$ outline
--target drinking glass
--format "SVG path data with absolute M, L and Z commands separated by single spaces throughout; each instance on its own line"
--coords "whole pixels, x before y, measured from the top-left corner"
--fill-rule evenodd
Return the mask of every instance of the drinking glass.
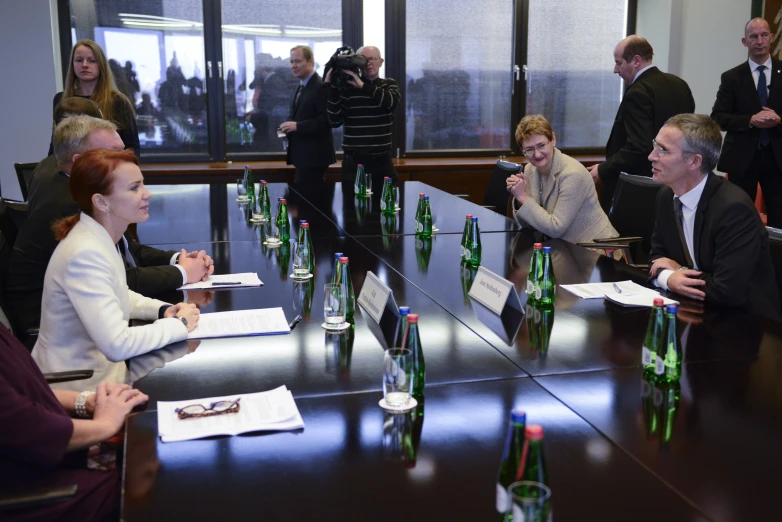
M 280 243 L 280 238 L 279 229 L 276 224 L 272 221 L 268 221 L 264 223 L 264 230 L 267 244 L 271 244 L 275 245 Z
M 251 204 L 252 216 L 251 221 L 257 223 L 263 221 L 263 217 L 261 199 L 258 192 L 256 192 L 256 197 L 251 200 Z
M 244 185 L 244 180 L 242 179 L 237 179 L 237 189 L 238 199 L 241 200 L 246 200 L 248 199 L 246 195 L 246 188 Z
M 401 210 L 400 201 L 400 186 L 396 186 L 392 189 L 394 190 L 395 210 L 397 211 Z
M 310 252 L 308 243 L 294 243 L 293 260 L 293 274 L 294 278 L 303 279 L 309 277 Z
M 401 409 L 409 404 L 412 389 L 414 376 L 413 367 L 413 355 L 411 350 L 403 348 L 393 348 L 385 351 L 384 358 L 383 391 L 386 404 L 392 408 Z
M 373 194 L 372 187 L 372 181 L 373 177 L 371 173 L 366 173 L 367 179 L 367 194 L 369 195 Z
M 435 232 L 439 231 L 439 228 L 437 228 L 437 225 L 440 212 L 440 204 L 437 202 L 430 202 L 430 208 L 432 219 L 432 231 Z
M 343 287 L 339 284 L 330 283 L 324 285 L 324 317 L 327 327 L 331 326 L 336 329 L 344 327 L 347 311 L 346 298 Z
M 532 481 L 519 481 L 511 484 L 508 488 L 508 492 L 510 500 L 510 509 L 514 520 L 522 520 L 526 522 L 549 522 L 552 518 L 551 493 L 551 489 L 544 484 Z

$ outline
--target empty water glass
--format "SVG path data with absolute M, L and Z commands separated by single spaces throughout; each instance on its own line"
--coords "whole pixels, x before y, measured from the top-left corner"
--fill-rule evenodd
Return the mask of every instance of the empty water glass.
M 402 409 L 406 407 L 410 401 L 411 393 L 413 389 L 414 372 L 413 371 L 413 356 L 411 350 L 403 348 L 393 348 L 386 350 L 384 357 L 384 363 L 383 386 L 384 398 L 387 406 L 394 409 Z
M 368 173 L 367 174 L 367 194 L 373 194 L 372 187 L 372 182 L 373 178 L 372 174 Z
M 265 241 L 267 244 L 271 244 L 275 245 L 280 243 L 280 238 L 279 229 L 276 224 L 272 221 L 268 221 L 264 223 L 264 229 Z
M 307 278 L 309 275 L 309 269 L 311 252 L 310 252 L 308 243 L 295 243 L 293 253 L 293 277 L 301 279 Z
M 328 283 L 324 285 L 324 318 L 326 326 L 338 329 L 342 328 L 345 324 L 347 309 L 345 292 L 341 284 Z
M 508 488 L 508 496 L 510 500 L 510 512 L 513 520 L 521 520 L 527 522 L 549 522 L 552 518 L 551 493 L 551 489 L 544 484 L 532 481 L 519 481 L 511 484 Z
M 246 200 L 248 199 L 246 195 L 246 188 L 244 184 L 244 180 L 242 179 L 237 179 L 237 189 L 238 199 L 242 200 Z
M 435 232 L 440 230 L 437 227 L 438 220 L 440 213 L 440 204 L 437 202 L 430 202 L 430 210 L 432 218 L 432 231 Z
M 401 210 L 400 201 L 400 187 L 398 186 L 394 186 L 394 190 L 395 210 L 397 211 Z

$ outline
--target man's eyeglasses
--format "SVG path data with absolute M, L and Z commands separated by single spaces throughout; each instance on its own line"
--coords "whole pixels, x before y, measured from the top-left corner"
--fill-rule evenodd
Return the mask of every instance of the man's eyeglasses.
M 672 153 L 672 151 L 666 150 L 661 146 L 657 144 L 656 140 L 654 138 L 652 141 L 653 148 L 653 152 L 657 152 L 657 153 L 661 158 L 667 155 Z M 682 150 L 681 152 L 683 156 L 686 155 L 695 154 L 695 152 L 686 150 Z
M 206 417 L 239 412 L 241 396 L 234 401 L 222 401 L 211 403 L 209 407 L 199 404 L 194 404 L 175 409 L 179 419 L 197 418 Z
M 372 63 L 376 62 L 380 60 L 380 58 L 374 57 L 368 57 L 366 58 L 367 62 Z
M 547 141 L 544 143 L 540 143 L 533 147 L 529 147 L 522 150 L 522 154 L 526 157 L 532 157 L 536 151 L 543 152 L 551 141 Z

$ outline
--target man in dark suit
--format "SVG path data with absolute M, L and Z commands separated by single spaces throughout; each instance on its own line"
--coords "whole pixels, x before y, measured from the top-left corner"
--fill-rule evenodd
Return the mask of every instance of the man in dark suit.
M 47 183 L 41 185 L 24 225 L 17 237 L 12 253 L 5 288 L 7 302 L 15 304 L 8 311 L 17 333 L 22 337 L 29 328 L 36 327 L 40 320 L 44 278 L 49 261 L 58 243 L 51 229 L 52 221 L 77 213 L 80 209 L 69 192 L 69 174 L 76 157 L 94 147 L 122 151 L 125 147 L 112 122 L 84 115 L 64 119 L 56 128 L 54 134 L 54 149 L 60 169 Z M 161 251 L 130 240 L 123 236 L 117 247 L 125 262 L 128 287 L 133 291 L 149 296 L 176 289 L 186 283 L 202 280 L 213 271 L 213 262 L 205 252 Z
M 327 115 L 327 100 L 328 92 L 319 75 L 315 72 L 313 52 L 309 47 L 301 45 L 290 49 L 290 64 L 293 75 L 300 81 L 291 104 L 289 120 L 280 125 L 280 130 L 286 134 L 288 145 L 286 163 L 296 166 L 294 183 L 324 183 L 325 173 L 329 165 L 336 162 L 332 132 Z
M 606 161 L 589 169 L 595 181 L 601 180 L 600 202 L 604 212 L 609 212 L 617 180 L 621 172 L 638 175 L 651 176 L 651 170 L 647 158 L 652 149 L 651 141 L 667 119 L 677 114 L 695 112 L 695 103 L 690 89 L 685 81 L 672 74 L 664 73 L 652 65 L 653 49 L 645 39 L 636 35 L 631 35 L 618 43 L 614 50 L 615 72 L 623 79 L 627 87 L 616 117 L 606 148 Z
M 766 203 L 768 226 L 782 227 L 782 132 L 779 115 L 782 111 L 782 81 L 780 77 L 782 62 L 771 58 L 770 49 L 774 37 L 765 19 L 757 18 L 747 23 L 742 42 L 749 52 L 749 60 L 722 74 L 721 82 L 712 111 L 712 116 L 727 133 L 717 169 L 728 173 L 729 179 L 745 191 L 753 202 L 756 195 L 758 182 L 760 182 Z
M 666 185 L 658 193 L 656 208 L 656 221 L 652 239 L 650 275 L 658 286 L 689 298 L 721 305 L 738 307 L 776 320 L 780 319 L 780 302 L 768 244 L 768 234 L 748 196 L 736 186 L 711 172 L 716 166 L 720 151 L 721 137 L 719 126 L 706 115 L 680 114 L 668 120 L 657 135 L 650 158 L 654 181 Z

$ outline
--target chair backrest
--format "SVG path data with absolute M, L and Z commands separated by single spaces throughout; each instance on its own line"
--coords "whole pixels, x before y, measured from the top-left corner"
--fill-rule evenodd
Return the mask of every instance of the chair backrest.
M 493 206 L 495 211 L 506 216 L 508 215 L 508 205 L 510 198 L 506 185 L 506 180 L 510 175 L 515 174 L 523 170 L 522 165 L 500 159 L 497 162 L 491 176 L 484 195 L 483 205 Z
M 28 197 L 31 183 L 34 171 L 38 164 L 37 162 L 33 163 L 14 163 L 15 168 L 22 195 L 24 201 L 28 201 Z
M 770 227 L 766 227 L 769 235 L 769 248 L 775 272 L 777 285 L 780 293 L 780 298 L 782 298 L 782 230 L 780 229 Z
M 6 241 L 12 248 L 15 242 L 18 232 L 26 221 L 28 208 L 28 203 L 15 201 L 6 200 L 0 197 L 0 232 L 2 232 Z
M 644 238 L 632 256 L 636 262 L 643 263 L 648 259 L 648 255 L 651 248 L 651 237 L 654 229 L 656 214 L 656 201 L 657 195 L 662 186 L 656 183 L 649 177 L 633 175 L 622 172 L 619 176 L 608 216 L 612 224 L 622 237 L 635 236 Z
M 12 250 L 12 247 L 6 239 L 1 230 L 0 232 L 0 325 L 4 326 L 13 332 L 13 330 L 10 321 L 4 311 L 4 301 L 2 288 L 3 288 L 6 276 L 8 272 Z

